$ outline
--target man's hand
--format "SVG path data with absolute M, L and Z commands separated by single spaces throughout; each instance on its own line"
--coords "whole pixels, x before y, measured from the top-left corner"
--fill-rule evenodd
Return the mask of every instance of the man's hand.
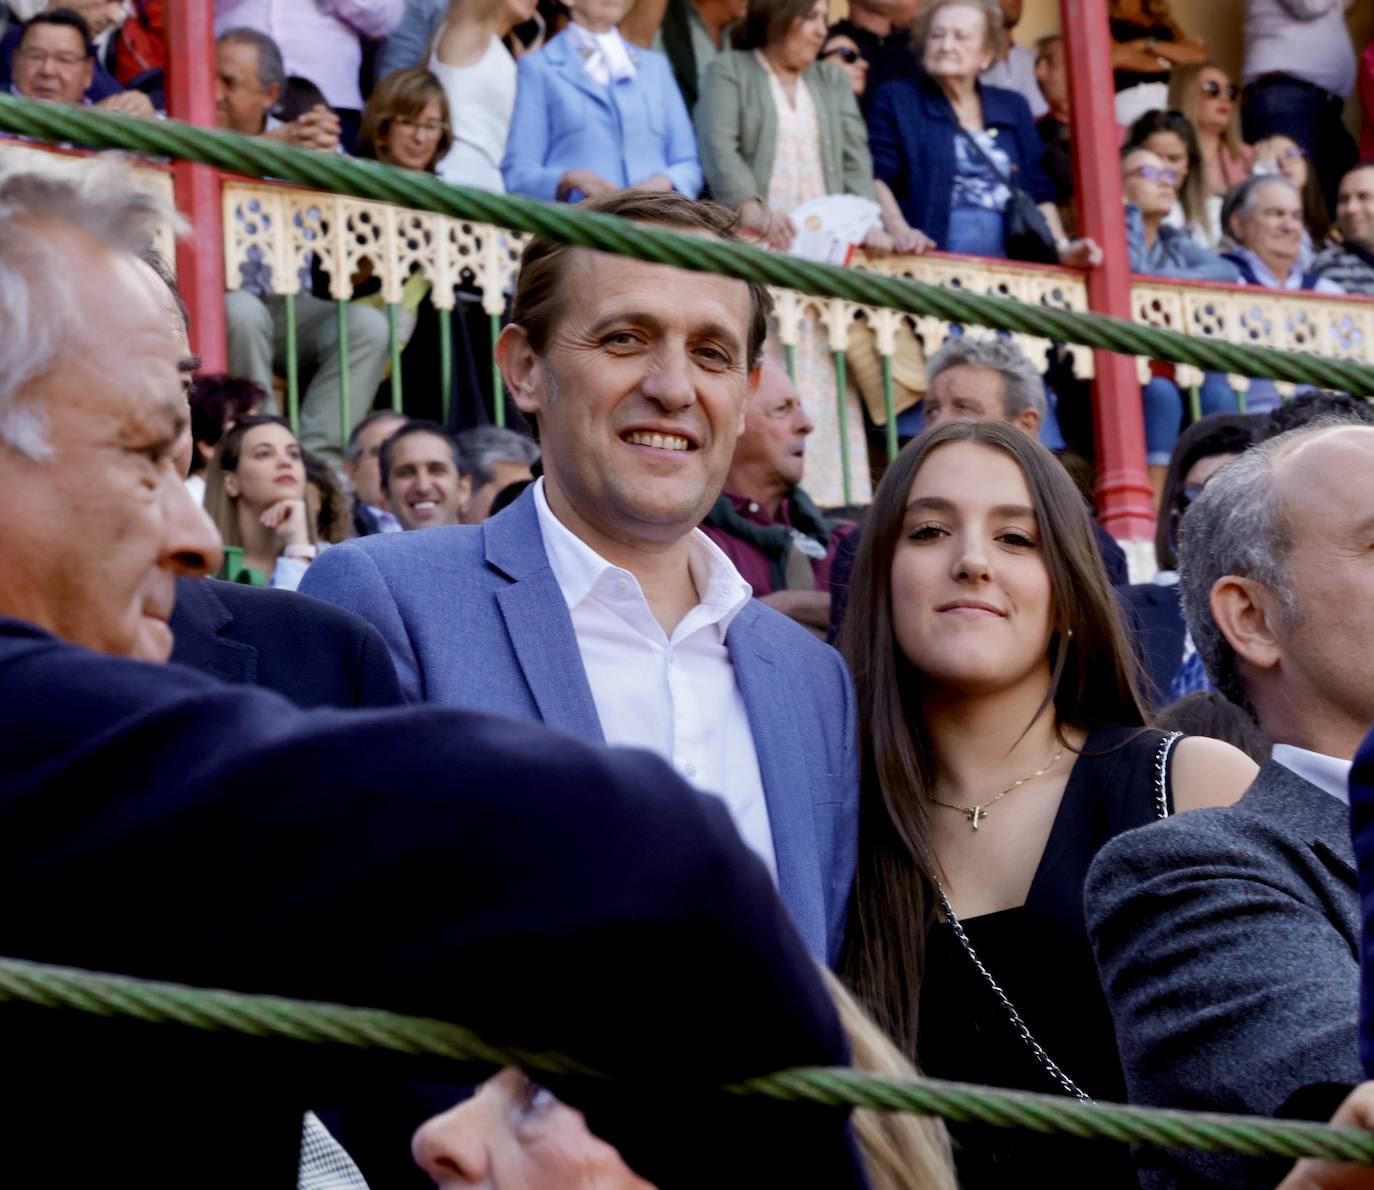
M 300 147 L 332 152 L 338 150 L 341 127 L 338 116 L 330 109 L 322 105 L 317 105 L 296 120 L 265 133 L 265 137 Z
M 575 168 L 564 173 L 558 183 L 555 196 L 558 201 L 566 201 L 574 191 L 580 191 L 585 198 L 592 198 L 617 192 L 619 187 L 589 169 Z
M 1374 1167 L 1362 1164 L 1325 1161 L 1307 1157 L 1296 1164 L 1277 1190 L 1374 1190 Z M 1374 1131 L 1374 1082 L 1365 1082 L 1353 1090 L 1330 1121 L 1332 1125 L 1357 1127 Z
M 141 91 L 129 90 L 112 95 L 92 105 L 100 110 L 144 117 L 155 117 L 156 111 L 148 96 Z
M 308 510 L 305 499 L 284 499 L 268 507 L 260 516 L 261 523 L 273 532 L 283 546 L 310 544 L 308 524 Z
M 666 175 L 656 174 L 638 182 L 633 183 L 632 188 L 657 192 L 671 192 L 674 188 L 671 180 Z
M 824 641 L 828 632 L 830 623 L 830 597 L 828 591 L 782 590 L 760 597 L 760 601 L 793 619 Z

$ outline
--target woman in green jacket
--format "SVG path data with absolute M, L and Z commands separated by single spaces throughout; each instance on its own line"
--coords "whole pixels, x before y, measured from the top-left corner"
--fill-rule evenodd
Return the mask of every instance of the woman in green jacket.
M 707 186 L 715 200 L 740 209 L 745 227 L 761 234 L 774 249 L 786 250 L 795 233 L 788 213 L 804 202 L 829 194 L 851 194 L 878 200 L 883 209 L 883 230 L 874 233 L 864 247 L 878 251 L 920 252 L 929 242 L 907 225 L 886 187 L 875 188 L 865 124 L 846 74 L 838 64 L 816 60 L 828 32 L 826 0 L 750 0 L 746 15 L 734 34 L 734 50 L 721 55 L 708 67 L 695 116 L 699 149 Z

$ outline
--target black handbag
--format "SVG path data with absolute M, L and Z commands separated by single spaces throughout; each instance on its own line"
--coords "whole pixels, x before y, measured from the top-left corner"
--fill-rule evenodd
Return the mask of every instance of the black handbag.
M 1010 196 L 1003 213 L 1005 245 L 1009 257 L 1013 259 L 1044 264 L 1059 264 L 1059 255 L 1052 232 L 1045 218 L 1028 192 L 1014 184 L 999 168 L 974 137 L 960 125 L 958 131 L 981 160 L 1009 188 Z

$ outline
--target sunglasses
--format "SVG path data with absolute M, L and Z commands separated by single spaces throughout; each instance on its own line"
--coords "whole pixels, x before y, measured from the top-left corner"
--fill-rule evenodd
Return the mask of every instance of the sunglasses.
M 1239 90 L 1234 83 L 1221 84 L 1213 80 L 1203 80 L 1200 85 L 1204 94 L 1210 97 L 1217 97 L 1224 92 L 1227 98 L 1233 102 L 1238 98 Z
M 1162 181 L 1172 186 L 1177 186 L 1180 181 L 1179 175 L 1175 170 L 1148 164 L 1144 164 L 1129 172 L 1133 175 L 1137 175 L 1148 181 Z
M 846 64 L 852 65 L 861 60 L 862 54 L 857 49 L 850 47 L 837 47 L 824 51 L 820 56 L 822 60 L 830 58 L 837 57 Z

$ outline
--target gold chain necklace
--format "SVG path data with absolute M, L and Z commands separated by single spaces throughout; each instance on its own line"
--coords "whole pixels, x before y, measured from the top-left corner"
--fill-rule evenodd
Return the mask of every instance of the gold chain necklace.
M 1043 776 L 1056 764 L 1063 754 L 1062 748 L 1041 768 L 1033 773 L 1016 780 L 987 802 L 969 807 L 948 802 L 932 797 L 928 799 L 940 806 L 961 812 L 969 819 L 973 832 L 979 829 L 981 820 L 987 816 L 991 806 L 1025 783 Z

